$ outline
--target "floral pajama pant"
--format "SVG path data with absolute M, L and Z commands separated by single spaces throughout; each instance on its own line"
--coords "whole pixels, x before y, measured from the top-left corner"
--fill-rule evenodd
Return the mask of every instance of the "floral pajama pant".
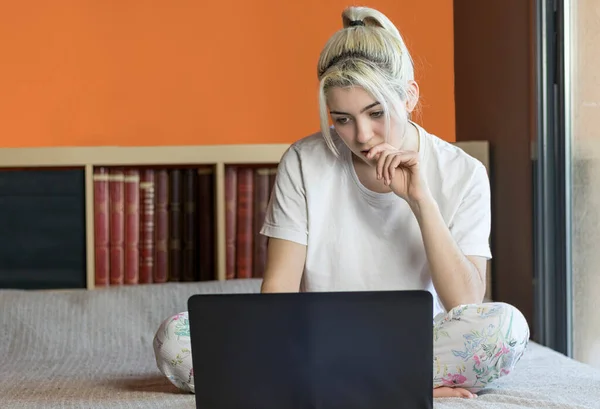
M 434 344 L 433 377 L 434 388 L 442 386 L 460 387 L 476 393 L 500 377 L 507 375 L 513 370 L 526 349 L 530 335 L 529 327 L 526 320 L 519 310 L 509 304 L 496 302 L 492 303 L 461 305 L 446 313 L 439 314 L 434 318 L 433 329 Z M 183 390 L 194 393 L 194 384 L 188 315 L 186 311 L 165 320 L 160 326 L 154 338 L 153 345 L 158 368 L 174 385 Z

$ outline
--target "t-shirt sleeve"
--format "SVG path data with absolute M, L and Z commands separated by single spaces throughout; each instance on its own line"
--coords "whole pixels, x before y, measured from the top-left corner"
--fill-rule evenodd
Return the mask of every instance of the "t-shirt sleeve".
M 307 245 L 308 239 L 307 206 L 305 186 L 303 180 L 300 157 L 293 144 L 283 155 L 278 166 L 276 178 L 267 209 L 264 222 L 260 232 L 265 236 L 293 241 L 300 244 Z
M 491 205 L 490 184 L 486 169 L 481 163 L 475 170 L 466 189 L 455 215 L 451 221 L 449 228 L 451 233 L 464 255 L 469 256 L 480 256 L 489 259 L 492 257 L 489 243 L 491 226 Z

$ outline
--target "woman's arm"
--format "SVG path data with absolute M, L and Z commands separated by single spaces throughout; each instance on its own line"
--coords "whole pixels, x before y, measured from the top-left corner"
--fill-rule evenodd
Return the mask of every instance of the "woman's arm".
M 306 246 L 292 241 L 274 238 L 269 238 L 267 254 L 267 264 L 261 288 L 261 293 L 288 292 L 298 292 L 300 288 L 300 284 L 306 258 Z
M 490 197 L 489 182 L 486 169 L 481 164 L 474 169 L 463 194 L 459 208 L 454 216 L 451 227 L 447 226 L 436 201 L 420 171 L 420 160 L 418 152 L 398 150 L 385 142 L 372 148 L 366 157 L 377 159 L 376 176 L 396 194 L 409 204 L 419 224 L 434 286 L 439 297 L 447 311 L 461 304 L 482 303 L 485 293 L 485 282 L 487 262 L 485 257 L 469 255 L 469 252 L 485 255 L 490 252 L 483 247 L 489 238 L 490 214 Z
M 448 311 L 461 304 L 482 303 L 486 287 L 485 281 L 487 262 L 484 257 L 470 256 L 465 256 L 459 248 L 449 230 L 434 199 L 430 198 L 412 206 L 413 211 L 420 226 L 425 249 L 431 272 L 433 284 L 444 306 Z

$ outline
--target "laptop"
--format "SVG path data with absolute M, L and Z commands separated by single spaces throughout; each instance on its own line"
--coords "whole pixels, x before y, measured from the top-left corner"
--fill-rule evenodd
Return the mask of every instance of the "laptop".
M 361 291 L 355 292 L 330 292 L 250 294 L 199 294 L 189 297 L 188 304 L 196 405 L 198 409 L 428 409 L 433 408 L 433 362 L 432 295 L 426 291 Z

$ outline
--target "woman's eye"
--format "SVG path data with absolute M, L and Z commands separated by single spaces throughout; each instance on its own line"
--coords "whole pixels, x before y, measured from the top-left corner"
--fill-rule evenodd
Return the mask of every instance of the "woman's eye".
M 337 118 L 336 121 L 337 123 L 342 124 L 346 124 L 349 120 L 348 118 Z
M 373 118 L 379 118 L 383 116 L 383 111 L 375 111 L 377 112 L 372 112 L 371 115 Z

